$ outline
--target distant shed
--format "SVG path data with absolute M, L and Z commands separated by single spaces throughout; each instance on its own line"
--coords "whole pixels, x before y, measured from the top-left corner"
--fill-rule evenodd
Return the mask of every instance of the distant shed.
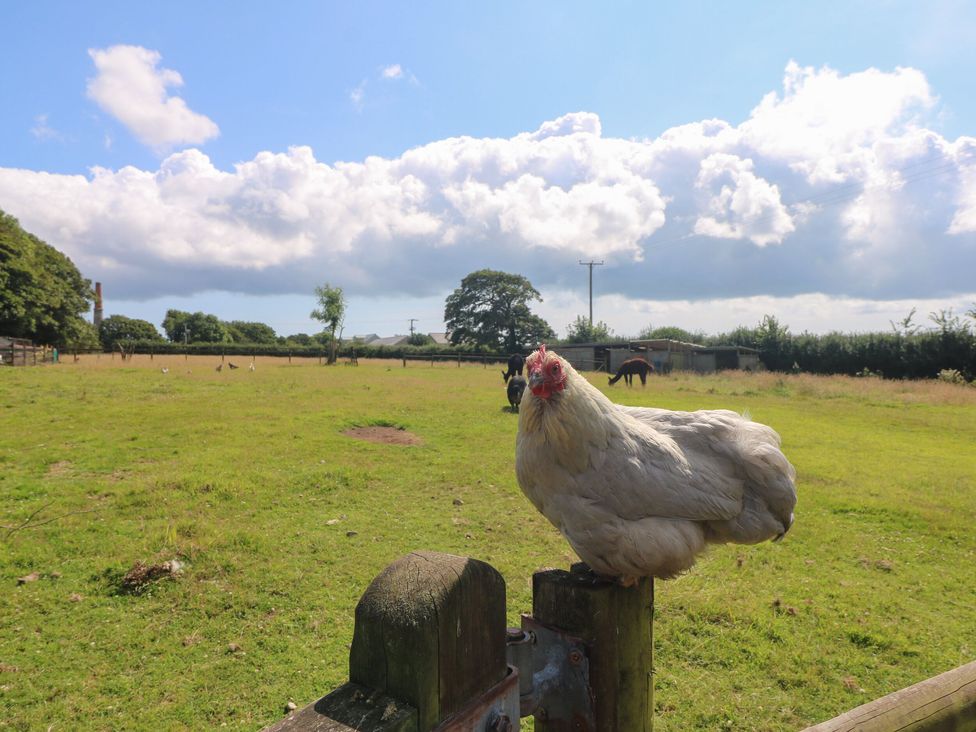
M 615 371 L 619 364 L 628 358 L 640 355 L 652 364 L 659 373 L 668 373 L 675 370 L 687 370 L 703 373 L 710 373 L 722 370 L 737 370 L 755 371 L 762 368 L 759 358 L 759 352 L 755 349 L 737 345 L 721 346 L 708 346 L 664 339 L 630 341 L 628 350 L 613 354 L 611 360 L 611 370 Z
M 621 344 L 607 344 L 592 343 L 588 344 L 567 344 L 554 347 L 559 356 L 565 359 L 578 371 L 607 371 L 612 349 Z
M 762 368 L 757 350 L 741 346 L 706 346 L 667 339 L 635 340 L 625 343 L 601 343 L 563 344 L 553 348 L 578 371 L 603 371 L 614 374 L 624 361 L 634 358 L 642 358 L 650 363 L 658 373 L 664 374 L 673 371 L 692 371 L 703 373 L 737 369 L 756 372 Z

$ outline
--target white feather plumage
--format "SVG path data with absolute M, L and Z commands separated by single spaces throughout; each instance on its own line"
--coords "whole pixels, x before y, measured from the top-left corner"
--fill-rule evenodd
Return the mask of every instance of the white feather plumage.
M 753 543 L 779 538 L 789 529 L 796 500 L 795 471 L 779 448 L 780 439 L 773 429 L 726 410 L 679 412 L 616 405 L 584 379 L 565 361 L 550 351 L 530 356 L 530 377 L 535 370 L 538 382 L 541 365 L 557 358 L 565 382 L 547 398 L 526 390 L 521 404 L 516 451 L 516 474 L 522 490 L 539 511 L 560 530 L 579 555 L 597 573 L 626 581 L 643 576 L 672 577 L 689 568 L 708 543 Z

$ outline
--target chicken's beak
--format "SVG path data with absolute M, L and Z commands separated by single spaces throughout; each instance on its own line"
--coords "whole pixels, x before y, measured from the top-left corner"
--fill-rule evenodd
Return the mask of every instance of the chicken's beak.
M 528 376 L 527 383 L 530 389 L 533 393 L 537 393 L 544 383 L 544 377 L 540 369 L 535 371 L 531 371 Z

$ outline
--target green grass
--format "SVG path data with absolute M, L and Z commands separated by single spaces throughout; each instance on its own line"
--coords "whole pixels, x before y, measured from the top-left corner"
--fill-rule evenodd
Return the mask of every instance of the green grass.
M 543 566 L 566 566 L 576 558 L 558 533 L 522 498 L 513 474 L 516 423 L 496 369 L 362 361 L 358 368 L 258 360 L 258 371 L 213 372 L 216 359 L 137 358 L 134 365 L 104 358 L 50 367 L 0 370 L 0 525 L 26 528 L 0 529 L 0 729 L 197 729 L 218 726 L 255 730 L 278 719 L 289 698 L 302 705 L 345 681 L 354 605 L 370 580 L 397 556 L 421 547 L 490 561 L 507 580 L 510 624 L 531 607 L 531 574 Z M 799 474 L 800 501 L 794 531 L 780 544 L 713 548 L 688 575 L 655 587 L 656 730 L 794 730 L 975 658 L 976 389 L 860 379 L 734 375 L 652 378 L 645 390 L 614 386 L 609 392 L 616 401 L 677 409 L 732 408 L 776 427 Z M 121 592 L 120 578 L 136 561 L 157 562 L 177 557 L 187 564 L 182 578 L 157 582 L 140 593 Z M 418 447 L 353 441 L 344 430 L 369 425 L 403 427 L 424 440 Z M 41 578 L 19 586 L 17 578 L 34 572 Z

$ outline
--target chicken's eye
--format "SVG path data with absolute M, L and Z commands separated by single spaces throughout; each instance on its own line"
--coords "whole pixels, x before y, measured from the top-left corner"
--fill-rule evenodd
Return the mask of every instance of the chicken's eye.
M 559 372 L 560 368 L 558 361 L 551 366 L 551 372 L 555 374 Z

